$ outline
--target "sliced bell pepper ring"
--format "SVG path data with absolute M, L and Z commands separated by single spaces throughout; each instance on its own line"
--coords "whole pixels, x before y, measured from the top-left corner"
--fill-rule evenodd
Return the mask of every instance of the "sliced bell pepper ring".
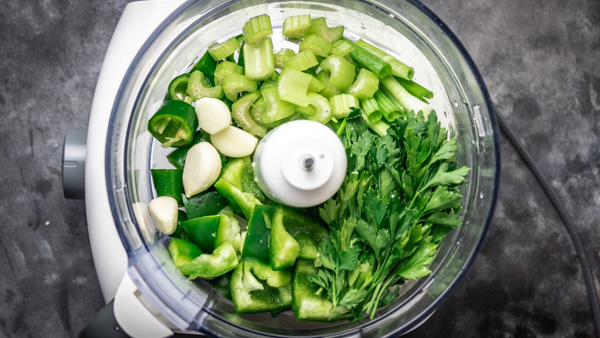
M 194 108 L 189 104 L 182 101 L 174 100 L 169 100 L 164 102 L 158 110 L 150 119 L 148 123 L 148 131 L 161 143 L 164 148 L 173 147 L 181 147 L 191 143 L 195 132 L 198 127 L 198 120 Z
M 232 298 L 236 312 L 241 313 L 251 313 L 268 312 L 277 313 L 289 309 L 292 303 L 291 284 L 291 274 L 289 270 L 274 271 L 266 264 L 258 260 L 250 258 L 243 259 L 233 273 L 231 280 L 231 292 Z
M 174 78 L 170 83 L 168 87 L 168 98 L 171 100 L 177 100 L 186 102 L 191 104 L 192 100 L 187 94 L 187 90 L 188 82 L 190 75 L 189 73 L 184 73 Z
M 168 247 L 168 250 L 176 267 L 180 267 L 182 265 L 191 261 L 202 254 L 201 250 L 198 246 L 193 243 L 173 236 L 170 240 Z
M 181 273 L 188 275 L 190 280 L 196 279 L 197 278 L 208 279 L 220 276 L 236 268 L 239 263 L 237 253 L 233 246 L 229 243 L 224 243 L 215 249 L 212 254 L 202 254 L 190 261 L 181 265 L 178 267 Z
M 349 309 L 343 306 L 337 306 L 334 310 L 332 302 L 328 300 L 324 294 L 318 294 L 319 286 L 310 281 L 308 277 L 317 273 L 317 269 L 313 265 L 312 261 L 299 259 L 294 268 L 294 272 L 292 284 L 292 309 L 297 320 L 322 321 L 333 321 L 346 318 L 348 317 Z
M 192 219 L 205 216 L 215 215 L 229 204 L 228 200 L 215 190 L 211 188 L 193 196 L 189 198 L 182 194 L 183 204 L 188 218 Z
M 182 177 L 183 171 L 179 169 L 151 169 L 151 173 L 154 186 L 158 196 L 169 196 L 175 198 L 179 204 L 183 203 L 182 197 L 183 189 Z
M 189 73 L 192 73 L 197 70 L 201 71 L 208 80 L 210 80 L 210 86 L 212 86 L 214 82 L 214 74 L 217 64 L 217 63 L 207 51 L 200 59 L 192 68 Z
M 255 258 L 265 263 L 269 264 L 269 245 L 271 233 L 270 225 L 270 221 L 275 211 L 275 207 L 264 205 L 256 205 L 248 224 L 246 236 L 243 247 L 242 254 L 242 258 L 249 257 Z M 269 227 L 267 227 L 267 222 L 269 222 Z

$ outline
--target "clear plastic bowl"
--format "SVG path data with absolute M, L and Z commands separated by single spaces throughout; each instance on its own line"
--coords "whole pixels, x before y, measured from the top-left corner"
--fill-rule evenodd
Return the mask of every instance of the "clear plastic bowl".
M 483 82 L 473 62 L 457 39 L 435 15 L 417 1 L 349 1 L 295 1 L 285 2 L 248 0 L 223 2 L 210 0 L 186 3 L 163 22 L 144 45 L 131 65 L 118 93 L 111 117 L 106 145 L 107 188 L 114 219 L 128 256 L 128 272 L 147 300 L 177 329 L 223 336 L 353 336 L 377 337 L 405 333 L 426 319 L 452 291 L 471 265 L 481 246 L 490 223 L 496 199 L 499 175 L 499 153 L 498 134 L 491 102 Z M 296 321 L 290 310 L 274 317 L 269 314 L 237 315 L 231 303 L 223 298 L 204 282 L 191 282 L 176 270 L 166 249 L 169 240 L 156 231 L 148 214 L 147 205 L 154 195 L 149 168 L 164 167 L 166 151 L 156 145 L 146 128 L 148 120 L 164 98 L 168 84 L 173 77 L 189 69 L 210 44 L 240 34 L 243 25 L 249 18 L 265 13 L 270 15 L 275 33 L 273 39 L 277 48 L 284 17 L 301 14 L 327 18 L 328 25 L 345 25 L 345 37 L 352 39 L 362 38 L 378 46 L 414 67 L 416 81 L 433 90 L 435 97 L 431 102 L 442 122 L 458 140 L 457 162 L 472 168 L 461 191 L 463 207 L 461 214 L 463 225 L 448 235 L 430 267 L 433 274 L 402 286 L 400 298 L 378 311 L 374 319 L 351 323 L 344 321 L 325 323 Z

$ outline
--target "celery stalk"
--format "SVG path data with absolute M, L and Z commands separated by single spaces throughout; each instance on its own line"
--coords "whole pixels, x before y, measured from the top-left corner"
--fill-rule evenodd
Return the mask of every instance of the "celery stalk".
M 299 51 L 301 52 L 307 50 L 312 50 L 315 55 L 325 57 L 329 55 L 332 48 L 332 43 L 320 36 L 312 34 L 305 37 L 302 41 L 299 46 Z
M 328 123 L 332 116 L 331 106 L 328 99 L 316 93 L 310 92 L 307 94 L 309 102 L 309 107 L 313 107 L 313 113 L 308 114 L 307 119 L 315 121 L 324 124 Z
M 289 38 L 300 38 L 304 37 L 306 29 L 308 29 L 311 25 L 311 20 L 310 15 L 299 15 L 286 18 L 283 23 L 282 32 L 283 35 Z
M 221 43 L 215 43 L 208 47 L 208 53 L 212 56 L 215 61 L 219 61 L 229 56 L 234 54 L 234 52 L 240 48 L 240 44 L 236 37 L 232 37 L 227 40 Z
M 251 108 L 255 101 L 261 97 L 261 91 L 255 91 L 255 92 L 246 94 L 238 100 L 232 105 L 231 114 L 233 119 L 242 129 L 251 134 L 259 137 L 263 137 L 266 134 L 267 130 L 264 126 L 259 125 L 252 117 L 250 112 Z
M 380 89 L 373 95 L 378 104 L 383 117 L 386 121 L 392 122 L 398 118 L 403 115 L 403 111 L 384 91 Z
M 391 74 L 391 67 L 389 63 L 383 60 L 378 56 L 374 54 L 357 44 L 349 40 L 345 39 L 343 40 L 346 41 L 354 47 L 352 51 L 349 54 L 361 68 L 366 68 L 371 71 L 380 78 Z
M 368 120 L 371 122 L 376 122 L 382 119 L 382 113 L 376 99 L 372 97 L 360 101 L 361 109 L 361 110 L 367 117 L 368 115 Z
M 305 108 L 309 103 L 307 96 L 306 96 L 312 76 L 295 69 L 286 67 L 281 72 L 278 84 L 278 92 L 280 99 Z
M 392 97 L 397 100 L 400 105 L 407 111 L 413 111 L 416 113 L 422 110 L 425 115 L 428 115 L 432 109 L 428 104 L 423 102 L 411 94 L 393 77 L 393 76 L 389 75 L 385 77 L 380 79 L 380 81 L 383 86 Z
M 224 61 L 217 64 L 214 74 L 214 82 L 216 86 L 222 84 L 224 79 L 230 75 L 234 73 L 243 74 L 244 68 L 236 63 L 228 61 Z
M 288 102 L 280 99 L 278 92 L 278 88 L 273 86 L 261 90 L 266 106 L 265 111 L 261 114 L 260 119 L 263 123 L 268 124 L 272 124 L 281 120 L 294 114 L 295 110 L 295 105 Z
M 245 74 L 247 78 L 254 80 L 265 80 L 271 77 L 275 71 L 274 66 L 273 47 L 271 37 L 266 37 L 258 46 L 252 46 L 248 44 L 244 44 L 243 49 Z
M 324 70 L 330 72 L 329 82 L 337 88 L 338 90 L 343 91 L 347 89 L 352 83 L 354 79 L 355 71 L 355 67 L 349 62 L 343 58 L 335 55 L 331 55 L 325 59 L 320 63 L 320 67 Z
M 323 70 L 318 73 L 316 77 L 323 85 L 323 89 L 319 91 L 319 94 L 323 95 L 325 97 L 329 98 L 335 95 L 343 93 L 338 89 L 334 86 L 334 85 L 330 83 L 329 78 L 330 80 L 330 76 L 329 72 Z
M 361 47 L 373 54 L 379 57 L 384 61 L 390 64 L 391 68 L 391 74 L 405 79 L 407 80 L 411 80 L 414 74 L 414 69 L 398 60 L 394 57 L 390 55 L 378 48 L 372 45 L 361 39 L 359 39 L 355 44 Z
M 293 50 L 284 48 L 274 53 L 274 67 L 278 69 L 282 69 L 284 66 L 285 61 L 292 57 L 296 55 L 296 54 Z
M 214 87 L 210 87 L 208 82 L 204 75 L 201 71 L 197 70 L 192 72 L 188 81 L 188 85 L 186 91 L 189 96 L 195 101 L 200 99 L 204 97 L 217 98 L 221 98 L 223 95 L 223 88 L 220 84 Z
M 225 95 L 229 100 L 233 102 L 237 101 L 238 97 L 241 92 L 253 92 L 257 90 L 257 82 L 249 79 L 245 76 L 237 73 L 233 73 L 226 77 L 223 81 L 223 88 Z
M 340 94 L 333 96 L 329 99 L 331 108 L 332 116 L 336 118 L 343 118 L 348 116 L 352 112 L 352 108 L 359 108 L 360 104 L 358 100 L 353 95 L 349 94 Z
M 323 82 L 322 82 L 315 77 L 309 74 L 306 74 L 312 77 L 311 78 L 308 89 L 311 92 L 319 92 L 324 89 L 324 85 Z
M 375 74 L 368 70 L 362 67 L 359 72 L 358 76 L 352 85 L 348 87 L 345 93 L 354 95 L 357 99 L 362 100 L 372 97 L 378 89 L 379 82 L 379 78 Z
M 309 49 L 299 53 L 296 55 L 289 58 L 283 62 L 284 66 L 298 70 L 303 71 L 318 65 L 319 64 L 313 51 Z
M 314 34 L 322 37 L 331 43 L 333 43 L 341 39 L 343 35 L 344 31 L 344 27 L 342 26 L 328 27 L 326 23 L 326 18 L 322 17 L 311 19 L 311 24 L 306 30 L 305 35 Z
M 250 20 L 246 22 L 243 28 L 243 35 L 246 43 L 253 46 L 257 46 L 261 44 L 264 39 L 272 34 L 273 30 L 271 24 L 270 17 L 266 14 L 251 18 Z
M 341 39 L 334 43 L 331 51 L 330 54 L 335 55 L 341 56 L 345 56 L 350 53 L 354 49 L 353 45 L 348 42 L 347 40 L 343 39 Z

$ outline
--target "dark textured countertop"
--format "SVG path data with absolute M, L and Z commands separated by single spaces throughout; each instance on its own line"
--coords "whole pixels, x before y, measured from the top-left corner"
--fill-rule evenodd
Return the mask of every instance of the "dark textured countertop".
M 87 237 L 84 202 L 63 199 L 61 183 L 61 156 L 64 133 L 68 126 L 86 127 L 95 85 L 111 35 L 126 2 L 117 0 L 69 1 L 3 1 L 0 15 L 0 238 L 0 337 L 73 337 L 103 305 Z M 459 1 L 426 0 L 426 4 L 453 30 L 474 59 L 486 83 L 497 111 L 504 115 L 557 191 L 575 221 L 593 271 L 597 290 L 600 294 L 600 71 L 600 2 L 596 0 L 558 1 L 471 0 Z M 454 292 L 426 323 L 412 333 L 410 337 L 593 337 L 595 330 L 579 263 L 569 236 L 551 203 L 512 146 L 501 134 L 502 174 L 497 208 L 485 245 L 466 277 Z

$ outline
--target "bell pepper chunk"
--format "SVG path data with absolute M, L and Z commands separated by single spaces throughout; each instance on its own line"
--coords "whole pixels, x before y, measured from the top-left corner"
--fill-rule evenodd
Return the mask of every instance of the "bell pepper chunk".
M 343 306 L 337 306 L 334 310 L 332 303 L 322 294 L 318 294 L 319 287 L 310 281 L 308 277 L 317 273 L 317 269 L 313 266 L 313 262 L 299 259 L 295 266 L 292 284 L 292 309 L 297 320 L 318 321 L 333 321 L 343 319 L 348 317 L 349 309 Z
M 196 279 L 197 278 L 208 279 L 220 276 L 236 268 L 239 263 L 236 250 L 234 248 L 230 243 L 224 243 L 215 249 L 212 254 L 202 254 L 190 261 L 181 265 L 178 267 L 181 273 L 188 275 L 190 280 Z
M 156 191 L 158 197 L 163 196 L 169 196 L 175 198 L 180 205 L 183 203 L 182 198 L 183 188 L 182 177 L 183 171 L 178 169 L 151 169 L 151 174 L 153 182 L 154 187 Z
M 188 218 L 192 219 L 205 216 L 215 215 L 229 204 L 228 200 L 215 190 L 210 188 L 209 189 L 193 196 L 188 199 L 184 194 L 182 195 L 183 203 Z
M 241 261 L 237 268 L 233 272 L 231 280 L 231 292 L 232 298 L 236 312 L 241 313 L 251 313 L 268 312 L 277 313 L 289 309 L 292 303 L 291 284 L 291 275 L 290 270 L 275 271 L 271 269 L 269 265 L 255 259 L 247 258 Z
M 177 100 L 167 100 L 162 104 L 158 110 L 150 119 L 148 123 L 148 130 L 154 138 L 160 142 L 164 148 L 173 147 L 178 147 L 185 146 L 193 141 L 194 133 L 198 126 L 198 120 L 194 108 L 189 104 L 185 102 Z
M 217 230 L 215 237 L 215 248 L 226 242 L 231 243 L 235 249 L 239 252 L 241 251 L 242 241 L 239 222 L 234 216 L 235 215 L 231 207 L 229 206 L 219 212 L 219 215 L 223 216 Z
M 298 209 L 282 206 L 278 206 L 279 209 L 282 214 L 282 221 L 286 230 L 298 243 L 300 247 L 299 258 L 310 260 L 316 259 L 319 245 L 321 241 L 328 233 L 327 229 L 318 221 Z
M 249 221 L 246 236 L 243 247 L 242 254 L 242 258 L 249 257 L 255 258 L 265 263 L 269 264 L 269 244 L 271 232 L 270 225 L 270 221 L 276 209 L 275 207 L 264 205 L 257 205 L 254 209 L 253 213 Z M 267 227 L 267 222 L 269 222 L 269 227 Z
M 173 236 L 170 240 L 168 247 L 168 250 L 176 267 L 180 266 L 191 261 L 202 254 L 201 250 L 198 246 L 193 243 Z
M 274 270 L 278 270 L 293 266 L 300 252 L 300 247 L 298 243 L 286 230 L 283 223 L 283 216 L 282 209 L 278 208 L 275 212 L 271 224 L 271 235 L 269 247 L 269 251 L 270 265 Z
M 226 221 L 224 215 L 214 215 L 212 216 L 208 216 L 192 219 L 182 222 L 182 226 L 190 241 L 197 245 L 205 252 L 213 252 L 215 249 L 215 240 L 218 228 L 221 223 Z
M 254 207 L 261 204 L 265 199 L 264 195 L 254 180 L 254 176 L 250 158 L 250 156 L 233 159 L 226 164 L 221 173 L 221 176 L 214 186 L 217 190 L 222 195 L 229 201 L 234 211 L 244 214 L 248 220 L 251 218 Z

